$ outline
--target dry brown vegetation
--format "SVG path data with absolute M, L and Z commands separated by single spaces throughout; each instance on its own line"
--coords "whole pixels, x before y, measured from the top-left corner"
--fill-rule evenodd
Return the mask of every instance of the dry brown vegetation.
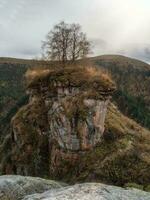
M 65 85 L 69 83 L 71 85 L 77 87 L 85 86 L 88 89 L 92 88 L 103 90 L 110 91 L 115 89 L 115 85 L 110 76 L 99 69 L 95 67 L 91 66 L 79 65 L 81 66 L 75 65 L 68 65 L 64 68 L 60 67 L 60 68 L 55 67 L 45 68 L 32 69 L 28 70 L 25 76 L 27 81 L 27 85 L 30 89 L 34 86 L 38 86 L 42 82 L 46 82 L 49 84 L 54 81 L 59 82 L 60 82 Z

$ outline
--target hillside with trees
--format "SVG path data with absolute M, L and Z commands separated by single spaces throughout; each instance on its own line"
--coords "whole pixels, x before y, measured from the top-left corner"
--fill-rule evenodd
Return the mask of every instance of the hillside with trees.
M 92 59 L 92 60 L 97 66 L 106 71 L 110 74 L 117 85 L 117 90 L 113 97 L 114 100 L 117 104 L 120 110 L 126 115 L 134 119 L 139 123 L 144 126 L 150 128 L 150 86 L 149 88 L 150 82 L 150 65 L 141 61 L 134 59 L 122 56 L 116 55 L 104 55 L 106 56 L 101 56 L 93 58 Z

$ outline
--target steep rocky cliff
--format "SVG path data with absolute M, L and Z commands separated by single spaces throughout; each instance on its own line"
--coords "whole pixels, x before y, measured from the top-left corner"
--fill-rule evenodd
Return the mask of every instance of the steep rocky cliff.
M 55 171 L 57 171 L 62 160 L 70 162 L 67 164 L 74 165 L 79 159 L 80 155 L 87 151 L 91 150 L 100 142 L 104 132 L 104 124 L 108 103 L 111 95 L 115 88 L 114 84 L 110 79 L 95 68 L 90 68 L 78 67 L 76 68 L 68 67 L 64 69 L 49 69 L 38 71 L 34 70 L 27 73 L 28 94 L 30 95 L 29 103 L 25 106 L 16 114 L 12 120 L 12 130 L 11 137 L 12 143 L 8 161 L 4 161 L 3 170 L 6 173 L 15 173 L 25 175 L 55 175 Z
M 27 105 L 21 108 L 17 114 L 13 117 L 11 125 L 12 129 L 11 134 L 7 136 L 0 147 L 1 170 L 3 174 L 10 174 L 10 173 L 35 176 L 48 177 L 69 182 L 74 182 L 94 181 L 107 183 L 124 186 L 127 183 L 134 183 L 142 185 L 143 189 L 147 188 L 150 183 L 150 161 L 149 157 L 150 149 L 150 132 L 142 127 L 132 120 L 126 117 L 118 111 L 117 107 L 110 103 L 110 98 L 115 88 L 114 84 L 107 75 L 94 68 L 84 67 L 76 67 L 56 68 L 30 71 L 26 74 L 27 82 L 27 91 L 30 97 Z

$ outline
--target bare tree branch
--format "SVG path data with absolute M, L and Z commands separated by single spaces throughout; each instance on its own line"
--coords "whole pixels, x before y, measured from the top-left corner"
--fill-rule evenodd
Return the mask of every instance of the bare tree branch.
M 84 57 L 89 53 L 90 49 L 90 42 L 87 40 L 86 35 L 85 33 L 81 32 L 81 26 L 78 24 L 67 24 L 63 21 L 58 24 L 54 26 L 53 30 L 52 30 L 47 34 L 46 39 L 43 43 L 42 46 L 43 58 L 49 60 L 57 60 L 62 62 L 65 63 L 70 60 L 74 62 L 76 60 Z

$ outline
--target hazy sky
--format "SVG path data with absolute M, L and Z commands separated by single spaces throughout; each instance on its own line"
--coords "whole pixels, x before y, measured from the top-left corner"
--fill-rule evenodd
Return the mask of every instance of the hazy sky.
M 93 43 L 95 55 L 106 54 L 121 54 L 141 59 L 150 62 L 150 0 L 0 0 L 0 56 L 6 56 L 28 58 L 34 58 L 40 55 L 41 49 L 41 41 L 44 40 L 46 33 L 52 28 L 54 24 L 62 20 L 69 22 L 81 23 L 84 32 L 86 32 L 88 37 Z

